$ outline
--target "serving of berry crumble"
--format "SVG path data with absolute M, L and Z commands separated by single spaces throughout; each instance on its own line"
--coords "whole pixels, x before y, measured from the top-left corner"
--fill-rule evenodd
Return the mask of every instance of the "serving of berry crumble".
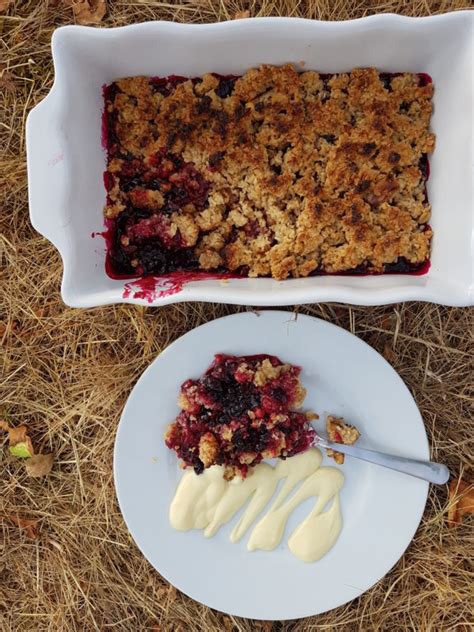
M 181 411 L 165 433 L 165 442 L 169 449 L 174 450 L 185 466 L 192 467 L 199 474 L 206 468 L 216 464 L 225 466 L 225 478 L 230 479 L 237 475 L 245 477 L 249 468 L 268 458 L 292 456 L 307 449 L 316 435 L 309 421 L 318 417 L 313 413 L 300 411 L 306 392 L 299 379 L 301 368 L 280 361 L 277 357 L 268 355 L 237 356 L 216 355 L 213 363 L 201 378 L 186 380 L 182 385 L 178 401 Z
M 111 237 L 108 246 L 108 265 L 115 275 L 160 275 L 176 271 L 226 272 L 240 276 L 286 278 L 322 274 L 347 273 L 359 274 L 420 271 L 429 261 L 432 232 L 428 224 L 430 209 L 425 186 L 429 173 L 427 155 L 434 150 L 434 135 L 429 131 L 433 85 L 428 75 L 411 73 L 381 73 L 372 67 L 328 75 L 313 71 L 299 72 L 291 65 L 277 66 L 263 65 L 238 77 L 209 74 L 191 79 L 175 76 L 164 78 L 134 77 L 117 80 L 105 88 L 104 139 L 107 151 L 107 170 L 103 178 L 107 192 L 105 215 Z

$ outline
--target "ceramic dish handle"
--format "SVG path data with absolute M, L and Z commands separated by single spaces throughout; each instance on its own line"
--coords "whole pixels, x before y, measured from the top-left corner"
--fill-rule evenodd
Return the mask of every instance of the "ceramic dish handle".
M 28 192 L 31 221 L 35 229 L 49 240 L 61 251 L 66 238 L 65 228 L 67 224 L 64 195 L 66 181 L 65 152 L 65 136 L 61 129 L 61 115 L 59 111 L 57 95 L 53 87 L 47 97 L 32 109 L 28 116 L 26 124 L 27 163 L 29 188 Z

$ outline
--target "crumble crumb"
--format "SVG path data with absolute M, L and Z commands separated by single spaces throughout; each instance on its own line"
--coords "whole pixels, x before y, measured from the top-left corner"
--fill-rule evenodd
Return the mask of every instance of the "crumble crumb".
M 350 425 L 345 422 L 343 418 L 340 418 L 329 415 L 326 421 L 326 429 L 329 440 L 333 443 L 340 443 L 348 445 L 354 444 L 360 438 L 360 433 L 355 426 Z M 344 464 L 344 454 L 338 452 L 331 449 L 327 449 L 327 454 L 335 460 L 339 464 Z
M 276 378 L 290 368 L 288 364 L 277 366 L 273 366 L 268 359 L 265 359 L 260 365 L 254 374 L 254 382 L 256 386 L 262 386 L 268 382 Z
M 199 457 L 202 462 L 206 468 L 214 463 L 219 450 L 218 445 L 217 439 L 212 433 L 208 432 L 201 436 L 199 443 Z

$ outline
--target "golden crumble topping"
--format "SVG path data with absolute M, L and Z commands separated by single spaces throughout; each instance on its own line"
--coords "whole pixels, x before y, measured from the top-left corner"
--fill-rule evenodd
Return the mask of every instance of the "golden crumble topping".
M 404 271 L 419 267 L 429 258 L 431 231 L 427 224 L 431 210 L 426 198 L 427 154 L 434 150 L 434 135 L 429 131 L 433 85 L 425 76 L 412 73 L 382 74 L 371 68 L 324 76 L 314 71 L 298 73 L 292 65 L 277 67 L 264 65 L 236 78 L 208 74 L 198 79 L 133 77 L 116 81 L 106 90 L 106 117 L 108 137 L 108 157 L 106 217 L 116 222 L 116 235 L 110 258 L 119 272 L 162 273 L 177 269 L 225 270 L 253 277 L 270 276 L 279 279 L 324 273 Z
M 268 382 L 276 378 L 281 374 L 287 372 L 291 367 L 290 365 L 286 364 L 274 366 L 271 363 L 267 358 L 258 367 L 254 374 L 253 380 L 256 386 L 262 386 Z
M 203 464 L 206 468 L 214 463 L 219 450 L 218 442 L 215 436 L 210 432 L 208 432 L 201 436 L 199 443 L 199 457 Z

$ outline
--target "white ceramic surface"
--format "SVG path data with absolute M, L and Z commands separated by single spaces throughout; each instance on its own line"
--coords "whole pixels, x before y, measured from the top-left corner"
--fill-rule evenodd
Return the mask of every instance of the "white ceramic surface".
M 473 159 L 473 13 L 465 11 L 424 18 L 410 18 L 387 14 L 344 22 L 323 22 L 286 18 L 262 18 L 203 25 L 190 25 L 162 22 L 145 23 L 114 29 L 98 29 L 75 26 L 62 27 L 53 34 L 52 47 L 56 77 L 50 94 L 30 112 L 27 123 L 27 140 L 30 213 L 33 226 L 59 249 L 64 263 L 62 298 L 71 306 L 84 307 L 117 302 L 147 303 L 145 299 L 124 298 L 124 281 L 108 279 L 104 269 L 105 246 L 102 238 L 91 239 L 91 233 L 103 230 L 102 209 L 106 198 L 101 176 L 106 162 L 101 143 L 102 86 L 119 77 L 138 74 L 195 76 L 209 71 L 238 74 L 261 63 L 305 62 L 304 68 L 328 72 L 347 71 L 354 67 L 375 66 L 380 70 L 426 72 L 432 76 L 435 86 L 432 128 L 438 139 L 432 159 L 428 191 L 433 210 L 431 222 L 434 232 L 431 270 L 424 276 L 390 275 L 371 277 L 325 276 L 279 282 L 269 279 L 237 279 L 224 284 L 216 280 L 202 280 L 185 285 L 182 291 L 155 299 L 155 306 L 188 299 L 257 305 L 275 305 L 333 301 L 371 305 L 407 300 L 422 300 L 454 305 L 474 304 Z
M 343 329 L 314 318 L 285 312 L 265 311 L 238 314 L 213 321 L 191 331 L 172 344 L 151 364 L 134 387 L 123 412 L 115 443 L 114 470 L 117 495 L 125 521 L 136 543 L 150 563 L 168 580 L 184 593 L 209 606 L 234 615 L 262 619 L 291 619 L 321 613 L 354 599 L 384 576 L 403 554 L 418 527 L 426 501 L 428 484 L 421 480 L 357 460 L 348 458 L 342 468 L 347 480 L 340 496 L 344 525 L 339 539 L 331 551 L 317 563 L 307 564 L 298 560 L 287 550 L 287 536 L 309 511 L 311 500 L 300 506 L 291 517 L 283 542 L 274 552 L 246 551 L 247 536 L 236 545 L 228 541 L 233 521 L 220 530 L 214 538 L 206 539 L 200 531 L 176 532 L 168 524 L 168 508 L 181 474 L 175 453 L 164 447 L 163 436 L 165 428 L 178 412 L 176 400 L 181 382 L 190 377 L 197 377 L 209 366 L 216 352 L 239 354 L 269 353 L 303 367 L 302 380 L 308 391 L 304 406 L 319 413 L 322 419 L 314 425 L 321 430 L 326 413 L 343 415 L 362 432 L 360 446 L 420 459 L 429 459 L 428 443 L 422 419 L 411 395 L 399 376 L 385 360 L 369 346 Z M 325 457 L 323 464 L 334 465 L 334 461 Z

